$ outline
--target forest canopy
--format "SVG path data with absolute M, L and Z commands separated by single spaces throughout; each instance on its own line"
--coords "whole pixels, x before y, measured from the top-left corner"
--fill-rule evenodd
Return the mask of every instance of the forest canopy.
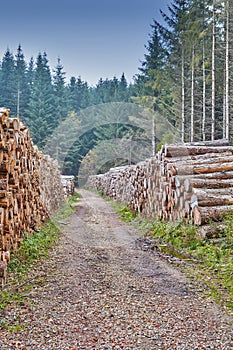
M 159 143 L 177 141 L 189 142 L 203 140 L 226 139 L 231 140 L 233 133 L 232 123 L 233 93 L 232 79 L 233 75 L 232 62 L 233 28 L 232 17 L 233 5 L 231 0 L 173 0 L 166 13 L 161 11 L 163 18 L 163 24 L 153 20 L 148 41 L 145 45 L 146 51 L 144 58 L 130 85 L 122 72 L 122 76 L 106 79 L 100 78 L 96 86 L 91 86 L 78 75 L 67 83 L 64 69 L 59 57 L 56 66 L 51 69 L 46 52 L 39 53 L 35 60 L 32 58 L 26 63 L 21 45 L 19 45 L 15 55 L 8 48 L 0 61 L 0 105 L 9 108 L 12 116 L 19 116 L 30 129 L 34 143 L 41 149 L 45 149 L 59 125 L 72 129 L 72 125 L 90 124 L 90 128 L 75 140 L 63 160 L 63 172 L 77 174 L 81 162 L 91 150 L 103 141 L 116 140 L 124 138 L 135 142 L 136 137 L 145 149 L 144 141 L 149 142 L 148 156 L 152 155 Z M 111 112 L 112 120 L 108 127 L 101 125 L 91 128 L 91 124 L 98 116 L 95 109 L 90 113 L 81 113 L 86 110 L 106 103 L 106 110 Z M 112 105 L 120 104 L 122 112 L 129 107 L 127 114 L 128 121 L 124 125 L 115 123 Z M 140 106 L 149 113 L 145 122 L 145 112 L 132 111 L 130 104 Z M 65 141 L 61 136 L 60 141 L 56 139 L 58 153 Z M 146 133 L 139 128 L 150 122 Z M 129 164 L 132 160 L 132 155 L 126 160 Z M 132 127 L 132 120 L 137 121 Z M 128 142 L 122 142 L 121 147 Z

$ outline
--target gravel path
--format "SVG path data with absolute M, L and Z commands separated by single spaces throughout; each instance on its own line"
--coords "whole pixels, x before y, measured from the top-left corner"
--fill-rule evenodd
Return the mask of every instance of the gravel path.
M 183 349 L 192 350 L 199 349 L 228 350 L 233 349 L 232 322 L 215 304 L 203 299 L 181 272 L 161 259 L 157 253 L 140 249 L 135 242 L 139 235 L 134 228 L 121 222 L 108 203 L 93 193 L 81 190 L 82 199 L 78 205 L 77 211 L 71 218 L 69 223 L 63 225 L 63 235 L 61 241 L 51 254 L 50 258 L 37 268 L 34 288 L 28 293 L 26 302 L 22 302 L 19 307 L 8 307 L 3 316 L 8 323 L 16 319 L 23 329 L 12 332 L 0 331 L 0 350 L 23 349 L 37 350 L 114 349 L 138 349 L 142 350 Z

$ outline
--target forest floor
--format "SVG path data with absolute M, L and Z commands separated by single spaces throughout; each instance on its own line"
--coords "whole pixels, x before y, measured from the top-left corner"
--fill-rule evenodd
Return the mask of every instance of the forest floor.
M 141 231 L 130 224 L 122 222 L 109 203 L 94 193 L 80 189 L 81 197 L 73 214 L 68 221 L 60 223 L 62 232 L 61 239 L 46 261 L 40 262 L 28 278 L 32 280 L 33 285 L 23 301 L 16 305 L 12 304 L 4 310 L 4 322 L 9 323 L 16 320 L 19 327 L 2 328 L 0 334 L 0 350 L 23 349 L 53 350 L 135 349 L 146 350 L 181 349 L 193 350 L 198 349 L 233 350 L 232 318 L 228 316 L 212 300 L 203 298 L 202 293 L 176 265 L 171 265 L 160 256 L 159 252 L 145 249 L 140 239 Z

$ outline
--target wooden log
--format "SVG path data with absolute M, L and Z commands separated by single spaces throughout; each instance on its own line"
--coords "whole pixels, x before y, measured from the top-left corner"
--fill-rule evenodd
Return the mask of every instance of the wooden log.
M 164 152 L 162 156 L 158 156 L 152 162 L 148 161 L 136 166 L 134 175 L 131 174 L 132 169 L 128 170 L 126 174 L 122 173 L 109 179 L 109 173 L 101 177 L 94 177 L 95 185 L 100 189 L 104 189 L 104 192 L 115 198 L 125 199 L 130 206 L 136 210 L 140 211 L 145 215 L 149 215 L 153 209 L 155 216 L 161 219 L 174 220 L 178 218 L 188 218 L 198 211 L 197 207 L 199 203 L 200 211 L 210 210 L 210 208 L 204 209 L 204 205 L 217 207 L 217 204 L 221 204 L 220 213 L 225 208 L 233 205 L 232 197 L 233 179 L 233 148 L 229 146 L 225 147 L 225 143 L 218 142 L 215 144 L 210 142 L 206 146 L 202 144 L 187 145 L 187 147 L 182 147 L 178 150 L 176 158 L 164 158 Z M 196 188 L 203 188 L 206 192 L 203 194 L 197 194 Z
M 200 226 L 204 224 L 208 224 L 211 221 L 221 221 L 224 217 L 225 216 L 233 213 L 233 205 L 226 205 L 228 206 L 223 206 L 203 207 L 197 206 L 193 209 L 192 214 L 193 220 L 195 225 Z
M 11 119 L 10 117 L 10 128 L 13 128 L 14 131 L 19 131 L 20 129 L 20 122 L 18 118 L 13 118 Z
M 222 153 L 221 155 L 213 157 L 208 156 L 205 158 L 194 157 L 196 158 L 194 159 L 191 158 L 189 159 L 188 160 L 186 156 L 185 159 L 178 160 L 178 159 L 174 162 L 167 162 L 167 169 L 169 170 L 175 168 L 187 166 L 191 166 L 198 165 L 198 166 L 218 163 L 226 163 L 233 162 L 233 157 L 232 155 L 222 156 Z
M 223 158 L 227 158 L 229 155 L 231 158 L 232 154 L 232 151 L 227 151 L 220 153 L 218 158 L 217 156 L 219 155 L 215 153 L 207 153 L 199 155 L 187 155 L 176 157 L 171 157 L 173 158 L 167 157 L 169 158 L 164 157 L 164 164 L 170 164 L 180 162 L 198 162 L 198 163 L 202 162 L 207 161 L 210 159 L 216 158 L 219 159 L 219 157 Z
M 183 185 L 185 180 L 192 182 L 192 179 L 203 179 L 207 180 L 210 179 L 218 181 L 221 179 L 225 179 L 228 180 L 233 179 L 233 171 L 221 171 L 221 172 L 202 174 L 195 174 L 195 176 L 192 175 L 194 174 L 188 175 L 177 175 L 172 177 L 171 180 L 176 187 Z
M 194 188 L 193 191 L 194 194 L 199 194 L 200 192 L 202 193 L 206 193 L 206 195 L 218 194 L 223 196 L 224 195 L 229 195 L 233 196 L 233 187 L 228 187 L 230 188 L 221 188 L 216 190 L 216 189 L 207 188 L 203 189 Z
M 232 188 L 233 186 L 233 179 L 211 179 L 201 178 L 197 178 L 194 176 L 193 178 L 185 179 L 184 182 L 184 187 L 186 192 L 190 192 L 192 189 L 193 188 L 206 188 L 213 189 Z
M 215 163 L 211 164 L 191 165 L 184 166 L 182 167 L 174 167 L 173 170 L 173 175 L 191 175 L 212 173 L 224 171 L 224 172 L 229 171 L 233 171 L 233 163 Z
M 202 225 L 200 228 L 199 233 L 199 237 L 202 239 L 206 239 L 206 238 L 210 239 L 220 237 L 218 236 L 223 235 L 226 228 L 226 225 L 223 223 L 215 223 L 211 225 Z
M 193 203 L 194 204 L 198 203 L 198 206 L 220 206 L 233 205 L 233 191 L 232 194 L 228 194 L 224 190 L 223 194 L 215 191 L 216 192 L 199 191 L 192 195 L 191 200 L 191 207 Z
M 201 155 L 211 153 L 216 153 L 231 152 L 233 155 L 233 147 L 231 146 L 221 146 L 217 147 L 213 146 L 194 146 L 186 145 L 185 147 L 182 145 L 165 145 L 163 149 L 163 154 L 164 152 L 165 157 L 190 156 L 188 155 Z
M 46 199 L 42 204 L 41 195 L 41 188 L 42 184 L 39 177 L 41 163 L 39 162 L 42 155 L 34 147 L 29 135 L 29 131 L 17 118 L 9 119 L 9 111 L 4 109 L 0 109 L 0 207 L 0 249 L 13 248 L 21 241 L 24 230 L 30 230 L 37 225 L 38 227 L 47 215 L 47 206 L 49 205 L 50 209 L 57 208 L 61 201 L 62 193 L 62 187 L 59 187 L 60 176 L 57 171 L 57 164 L 49 158 L 46 158 L 46 164 L 44 164 L 45 174 L 44 178 L 45 184 Z

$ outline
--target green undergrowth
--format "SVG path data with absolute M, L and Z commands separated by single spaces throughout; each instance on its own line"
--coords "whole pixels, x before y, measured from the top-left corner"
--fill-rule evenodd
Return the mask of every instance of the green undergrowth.
M 5 322 L 3 315 L 7 307 L 14 307 L 23 303 L 24 303 L 25 297 L 33 287 L 35 283 L 40 285 L 46 282 L 42 276 L 31 279 L 30 272 L 32 269 L 36 269 L 39 263 L 43 261 L 48 256 L 50 251 L 60 239 L 60 232 L 58 223 L 66 221 L 74 211 L 79 195 L 75 192 L 74 196 L 69 197 L 53 217 L 42 225 L 39 230 L 31 234 L 25 233 L 24 238 L 20 246 L 11 256 L 11 260 L 8 266 L 8 279 L 7 284 L 3 290 L 0 290 L 0 330 L 1 326 L 10 331 L 16 331 L 20 329 L 20 326 L 15 321 L 12 325 Z
M 131 222 L 135 220 L 135 219 L 138 215 L 139 214 L 135 212 L 130 209 L 126 204 L 119 202 L 116 201 L 104 195 L 103 191 L 99 190 L 93 192 L 97 192 L 99 196 L 101 196 L 106 201 L 110 203 L 110 204 L 116 212 L 120 215 L 120 219 L 125 222 Z
M 152 239 L 154 243 L 162 253 L 173 256 L 186 262 L 184 269 L 191 279 L 201 287 L 203 294 L 214 299 L 231 313 L 233 313 L 233 214 L 224 219 L 225 229 L 216 237 L 212 239 L 207 238 L 203 239 L 199 233 L 199 228 L 189 223 L 184 223 L 181 221 L 170 223 L 150 219 L 145 219 L 134 213 L 126 206 L 110 200 L 111 204 L 116 211 L 120 214 L 120 218 L 124 221 L 131 222 L 139 228 L 144 236 L 148 236 Z
M 167 223 L 159 221 L 148 221 L 141 218 L 140 225 L 145 234 L 153 238 L 156 244 L 162 252 L 169 254 L 186 261 L 185 269 L 193 280 L 201 285 L 204 293 L 205 294 L 214 298 L 216 302 L 226 307 L 228 311 L 233 312 L 233 215 L 224 219 L 225 228 L 219 236 L 214 238 L 201 238 L 199 232 L 199 228 L 191 224 L 181 222 Z
M 130 222 L 134 221 L 137 216 L 137 213 L 136 213 L 131 210 L 130 210 L 128 206 L 122 206 L 124 207 L 118 206 L 118 212 L 120 215 L 121 219 L 125 222 Z

